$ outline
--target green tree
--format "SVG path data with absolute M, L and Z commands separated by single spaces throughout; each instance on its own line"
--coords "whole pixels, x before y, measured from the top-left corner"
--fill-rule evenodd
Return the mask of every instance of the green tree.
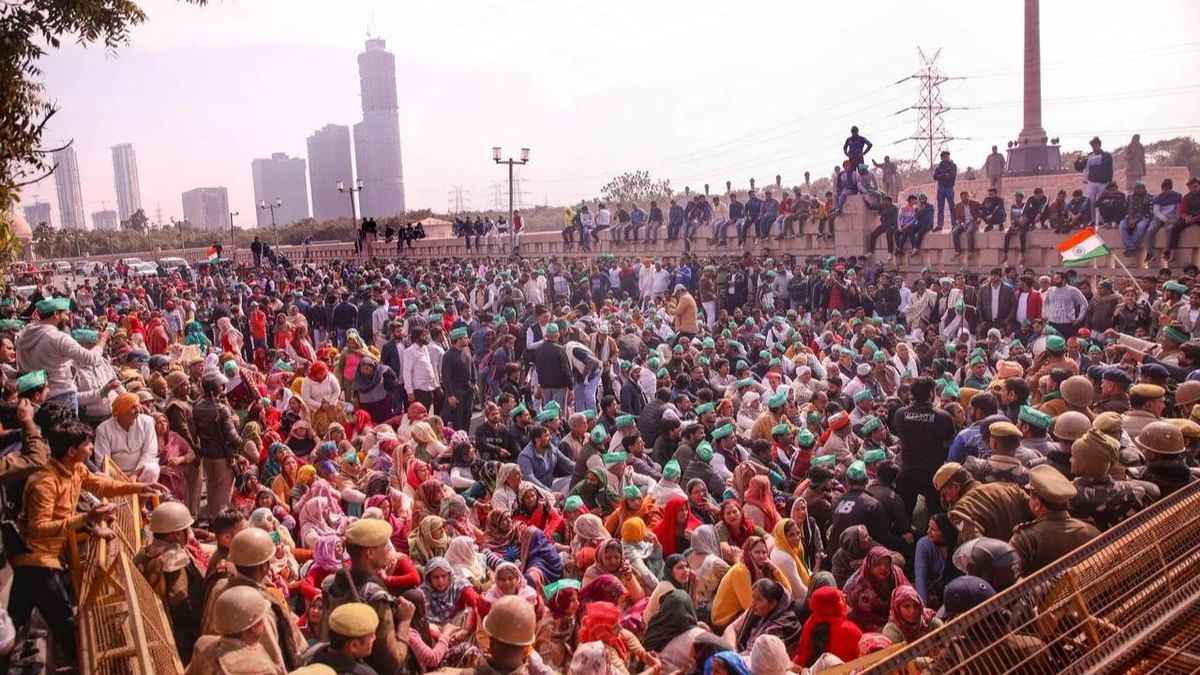
M 668 180 L 654 179 L 648 171 L 641 170 L 625 173 L 615 177 L 600 190 L 604 199 L 613 203 L 647 202 L 652 199 L 669 199 L 672 191 Z
M 47 98 L 38 62 L 48 49 L 58 49 L 64 38 L 85 46 L 100 44 L 109 51 L 128 43 L 130 28 L 143 22 L 147 16 L 134 0 L 22 0 L 0 2 L 0 211 L 9 211 L 16 202 L 21 188 L 44 178 L 54 171 L 49 154 L 56 148 L 45 148 L 42 143 L 42 132 L 58 108 Z M 194 4 L 205 4 L 206 0 L 184 0 Z
M 121 222 L 121 229 L 136 232 L 140 234 L 147 232 L 149 228 L 149 220 L 145 214 L 143 209 L 139 208 L 126 220 Z

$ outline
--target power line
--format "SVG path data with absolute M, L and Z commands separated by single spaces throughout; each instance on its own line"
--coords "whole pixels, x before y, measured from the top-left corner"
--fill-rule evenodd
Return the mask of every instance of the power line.
M 948 111 L 953 109 L 943 102 L 941 94 L 941 85 L 951 80 L 964 78 L 950 78 L 941 71 L 938 65 L 941 50 L 940 48 L 931 56 L 927 56 L 923 49 L 918 48 L 922 68 L 910 77 L 922 83 L 917 103 L 896 113 L 898 115 L 909 110 L 916 110 L 919 114 L 917 131 L 906 140 L 915 141 L 914 150 L 914 160 L 926 158 L 930 167 L 934 165 L 934 157 L 939 154 L 949 141 L 955 140 L 946 129 L 944 115 Z
M 469 198 L 469 190 L 464 189 L 463 185 L 453 185 L 448 192 L 448 207 L 450 213 L 459 213 L 467 210 Z

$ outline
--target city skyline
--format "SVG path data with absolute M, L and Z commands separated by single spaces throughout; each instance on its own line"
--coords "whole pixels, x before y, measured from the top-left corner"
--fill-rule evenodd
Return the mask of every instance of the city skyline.
M 272 216 L 279 227 L 309 218 L 308 185 L 305 159 L 298 157 L 289 157 L 286 153 L 275 152 L 268 158 L 257 158 L 251 161 L 252 180 L 254 188 L 255 203 L 261 206 L 255 210 L 257 227 L 264 230 L 272 226 Z M 282 204 L 273 211 L 261 208 L 262 203 L 274 203 L 278 199 Z
M 133 147 L 131 143 L 120 143 L 111 148 L 113 161 L 114 185 L 117 201 L 117 212 L 119 221 L 127 221 L 133 213 L 142 208 L 136 157 Z
M 512 8 L 489 3 L 467 8 L 419 1 L 402 6 L 366 1 L 332 17 L 319 2 L 295 0 L 287 16 L 247 2 L 197 7 L 168 0 L 146 0 L 149 21 L 131 31 L 132 43 L 112 54 L 66 44 L 40 61 L 48 94 L 62 107 L 47 129 L 47 148 L 74 139 L 86 213 L 115 204 L 109 148 L 119 141 L 136 146 L 143 203 L 151 220 L 181 216 L 177 195 L 192 185 L 227 185 L 233 210 L 246 214 L 256 207 L 244 163 L 277 151 L 304 158 L 307 138 L 324 125 L 362 123 L 361 81 L 355 69 L 365 25 L 394 51 L 400 132 L 403 137 L 406 207 L 445 210 L 447 188 L 462 184 L 474 199 L 467 208 L 490 208 L 491 183 L 506 180 L 504 170 L 490 163 L 490 146 L 501 145 L 509 155 L 530 146 L 533 160 L 523 173 L 528 202 L 561 204 L 595 195 L 618 172 L 645 169 L 676 187 L 769 182 L 776 173 L 795 183 L 806 169 L 815 177 L 828 175 L 851 123 L 877 144 L 871 156 L 911 157 L 915 114 L 894 114 L 917 100 L 916 83 L 900 81 L 918 69 L 916 47 L 942 48 L 941 67 L 954 80 L 943 87 L 953 155 L 961 167 L 979 167 L 989 147 L 1015 139 L 1021 126 L 1021 50 L 1019 41 L 984 41 L 956 28 L 964 9 L 946 0 L 930 0 L 918 11 L 883 3 L 855 49 L 847 49 L 832 29 L 807 31 L 799 49 L 775 40 L 752 54 L 672 49 L 680 41 L 719 41 L 727 28 L 714 2 L 694 5 L 707 19 L 681 23 L 675 8 L 618 2 L 612 8 L 560 6 L 540 1 Z M 1156 3 L 1155 13 L 1167 17 L 1154 44 L 1130 44 L 1119 25 L 1125 6 L 1105 0 L 1083 13 L 1068 3 L 1042 4 L 1044 127 L 1068 149 L 1084 149 L 1094 133 L 1112 149 L 1140 132 L 1144 142 L 1200 132 L 1189 112 L 1199 92 L 1178 79 L 1200 66 L 1200 50 L 1187 32 L 1200 7 L 1180 0 Z M 854 18 L 843 6 L 798 7 L 784 2 L 750 2 L 747 21 L 770 20 L 777 25 L 840 26 Z M 641 48 L 615 52 L 596 39 L 562 44 L 563 32 L 619 32 Z M 988 16 L 996 35 L 1020 35 L 1022 13 L 1017 8 Z M 846 79 L 815 68 L 814 55 L 838 52 L 855 77 Z M 53 179 L 24 189 L 22 205 L 39 200 L 57 204 Z M 1067 30 L 1104 47 L 1092 55 L 1062 37 Z M 637 10 L 635 25 L 620 22 L 624 10 Z M 1138 83 L 1114 94 L 1113 81 Z M 713 92 L 695 95 L 702 82 Z M 212 94 L 194 101 L 197 88 Z M 449 26 L 459 39 L 443 39 Z

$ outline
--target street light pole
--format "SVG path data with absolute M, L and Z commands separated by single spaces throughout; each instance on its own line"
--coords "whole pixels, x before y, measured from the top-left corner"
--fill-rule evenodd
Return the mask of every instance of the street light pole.
M 360 178 L 355 181 L 354 185 L 347 187 L 343 181 L 336 181 L 336 189 L 340 192 L 349 194 L 352 216 L 352 224 L 357 228 L 357 214 L 354 193 L 361 192 L 364 188 L 363 180 Z
M 502 151 L 500 146 L 493 146 L 493 159 L 496 164 L 506 164 L 508 168 L 509 201 L 510 235 L 510 250 L 516 251 L 516 237 L 514 195 L 514 166 L 528 164 L 530 152 L 529 148 L 520 148 L 520 160 L 515 160 L 511 158 L 501 159 Z
M 277 197 L 272 203 L 268 203 L 264 200 L 260 200 L 259 207 L 262 210 L 270 210 L 271 216 L 271 221 L 274 239 L 274 244 L 277 250 L 279 245 L 277 231 L 274 214 L 275 208 L 282 208 L 282 200 Z
M 236 241 L 234 233 L 234 217 L 241 214 L 238 213 L 240 212 L 232 211 L 229 213 L 230 225 L 231 247 L 231 256 L 236 256 Z

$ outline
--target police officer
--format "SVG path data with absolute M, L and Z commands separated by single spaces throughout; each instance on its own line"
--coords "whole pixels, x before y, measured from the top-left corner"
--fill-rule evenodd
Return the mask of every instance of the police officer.
M 339 675 L 378 675 L 374 669 L 361 661 L 372 653 L 380 617 L 371 606 L 363 603 L 351 602 L 340 605 L 332 612 L 327 621 L 329 641 L 316 646 L 309 660 L 310 664 L 324 664 L 330 666 Z
M 1010 536 L 1016 525 L 1032 517 L 1027 505 L 1024 493 L 1016 484 L 1005 482 L 982 484 L 975 480 L 961 464 L 950 462 L 938 469 L 932 480 L 932 486 L 938 491 L 943 507 L 949 510 L 948 517 L 960 533 L 959 542 L 965 542 L 981 536 L 1003 539 Z
M 164 502 L 154 509 L 150 516 L 150 528 L 154 536 L 135 557 L 133 562 L 162 601 L 168 613 L 177 648 L 183 663 L 191 662 L 194 644 L 201 634 L 200 620 L 204 605 L 204 580 L 206 563 L 197 558 L 187 546 L 191 536 L 191 526 L 194 521 L 187 507 L 180 502 Z
M 1200 450 L 1200 424 L 1190 419 L 1184 419 L 1174 418 L 1166 420 L 1176 426 L 1180 431 L 1184 438 L 1185 443 L 1184 462 L 1191 469 L 1197 468 L 1197 455 Z
M 1162 417 L 1165 407 L 1165 396 L 1166 392 L 1163 387 L 1152 384 L 1140 383 L 1130 388 L 1130 401 L 1131 409 L 1123 414 L 1122 429 L 1132 437 L 1136 437 L 1144 427 Z
M 1091 421 L 1084 414 L 1074 411 L 1069 411 L 1055 418 L 1051 431 L 1051 436 L 1056 442 L 1056 446 L 1047 455 L 1048 463 L 1064 475 L 1070 475 L 1070 450 L 1074 441 L 1083 436 L 1092 426 Z
M 392 596 L 381 576 L 390 561 L 389 543 L 393 528 L 385 520 L 361 519 L 346 530 L 346 550 L 351 564 L 328 576 L 322 584 L 324 609 L 321 637 L 329 640 L 329 619 L 339 606 L 349 603 L 364 603 L 374 610 L 378 618 L 374 641 L 370 653 L 362 661 L 378 673 L 398 673 L 405 669 L 409 654 L 408 642 L 409 626 L 415 610 L 414 604 L 402 598 Z
M 1101 376 L 1100 400 L 1092 406 L 1092 412 L 1097 415 L 1104 412 L 1114 412 L 1118 414 L 1124 414 L 1130 409 L 1129 388 L 1132 384 L 1132 378 L 1126 371 L 1116 366 L 1108 366 L 1103 369 Z
M 1164 497 L 1181 488 L 1191 481 L 1190 471 L 1184 461 L 1185 444 L 1183 434 L 1175 425 L 1164 421 L 1154 421 L 1144 427 L 1134 440 L 1134 444 L 1145 456 L 1145 471 L 1136 477 L 1157 485 Z
M 1078 494 L 1075 486 L 1060 472 L 1047 464 L 1030 470 L 1028 491 L 1028 508 L 1036 517 L 1031 521 L 1020 524 L 1014 531 L 1009 541 L 1021 557 L 1023 574 L 1027 577 L 1099 535 L 1099 530 L 1091 524 L 1071 517 L 1067 509 L 1069 502 Z
M 1128 481 L 1115 481 L 1110 475 L 1111 465 L 1117 462 L 1119 445 L 1115 439 L 1098 429 L 1093 428 L 1072 444 L 1070 467 L 1077 494 L 1069 501 L 1068 510 L 1072 516 L 1092 524 L 1102 531 L 1106 530 L 1144 508 L 1149 501 L 1144 490 L 1140 490 Z
M 1005 482 L 1023 486 L 1028 482 L 1028 462 L 1032 459 L 1028 456 L 1031 451 L 1026 450 L 1024 460 L 1018 456 L 1021 440 L 1021 432 L 1015 425 L 1006 421 L 999 421 L 988 425 L 986 433 L 991 453 L 987 459 L 975 457 L 967 457 L 962 466 L 972 474 L 975 479 L 981 483 Z
M 248 586 L 232 587 L 217 599 L 213 607 L 213 628 L 217 635 L 204 635 L 195 644 L 194 655 L 187 668 L 186 675 L 214 675 L 230 673 L 260 673 L 264 675 L 283 675 L 286 671 L 268 653 L 267 647 L 270 602 L 256 589 Z
M 1174 392 L 1176 408 L 1178 415 L 1182 418 L 1186 418 L 1192 415 L 1192 411 L 1200 400 L 1200 381 L 1190 380 L 1181 383 L 1177 386 Z
M 201 626 L 205 634 L 220 634 L 216 624 L 215 608 L 222 595 L 230 589 L 244 587 L 252 588 L 266 599 L 270 612 L 264 621 L 265 631 L 262 644 L 272 661 L 286 671 L 300 666 L 300 656 L 307 642 L 297 627 L 296 618 L 275 589 L 267 587 L 264 583 L 270 571 L 270 564 L 276 553 L 276 545 L 266 531 L 256 528 L 248 528 L 236 533 L 231 542 L 228 561 L 235 568 L 231 573 L 213 582 L 207 598 Z
M 473 669 L 463 670 L 464 675 L 523 675 L 527 673 L 526 663 L 532 651 L 536 636 L 537 621 L 533 606 L 529 602 L 518 596 L 509 595 L 501 598 L 494 604 L 482 624 L 488 638 L 488 646 L 486 652 Z

